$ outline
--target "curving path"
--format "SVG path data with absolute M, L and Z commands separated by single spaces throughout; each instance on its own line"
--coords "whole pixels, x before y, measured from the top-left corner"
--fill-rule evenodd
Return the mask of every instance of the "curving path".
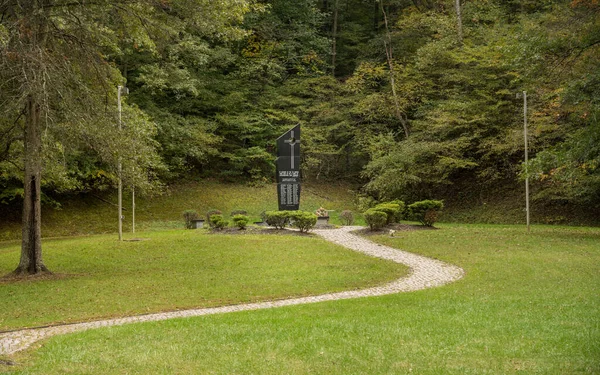
M 120 325 L 139 322 L 157 321 L 169 319 L 224 313 L 249 310 L 254 310 L 335 300 L 384 295 L 417 290 L 439 286 L 455 281 L 463 277 L 464 272 L 461 268 L 436 260 L 374 243 L 351 233 L 361 227 L 344 227 L 334 230 L 314 230 L 315 233 L 329 241 L 368 255 L 389 260 L 406 265 L 412 270 L 408 276 L 382 286 L 359 290 L 340 292 L 315 296 L 229 306 L 186 310 L 151 314 L 89 322 L 64 325 L 34 329 L 27 329 L 0 334 L 0 355 L 8 355 L 25 349 L 37 341 L 51 336 L 87 330 L 95 328 Z

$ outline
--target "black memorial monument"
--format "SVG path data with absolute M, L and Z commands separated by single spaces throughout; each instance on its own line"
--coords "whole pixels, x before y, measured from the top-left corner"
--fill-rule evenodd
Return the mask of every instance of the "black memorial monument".
M 298 210 L 300 201 L 300 124 L 296 126 L 281 136 L 277 140 L 277 146 L 278 156 L 276 164 L 278 199 L 279 210 Z

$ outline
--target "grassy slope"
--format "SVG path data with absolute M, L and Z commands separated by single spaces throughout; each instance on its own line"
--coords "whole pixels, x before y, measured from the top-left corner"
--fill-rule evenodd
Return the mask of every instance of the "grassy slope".
M 183 228 L 182 211 L 189 209 L 196 209 L 201 216 L 211 209 L 220 209 L 227 217 L 232 210 L 242 209 L 247 211 L 253 220 L 259 220 L 261 211 L 277 209 L 277 193 L 275 184 L 253 187 L 246 185 L 223 184 L 210 180 L 204 180 L 200 182 L 191 182 L 172 186 L 164 195 L 152 198 L 136 198 L 136 230 L 149 230 L 173 228 Z M 57 210 L 49 207 L 44 208 L 42 218 L 42 234 L 47 237 L 112 233 L 117 232 L 117 207 L 106 202 L 117 202 L 114 194 L 101 197 L 104 201 L 92 196 L 65 200 L 61 209 Z M 332 216 L 333 222 L 337 222 L 337 215 L 344 209 L 355 209 L 352 202 L 354 197 L 348 185 L 313 185 L 303 185 L 301 197 L 301 210 L 313 211 L 321 206 L 336 211 Z M 0 240 L 20 239 L 20 228 L 19 215 L 12 213 L 12 221 L 0 220 Z M 124 231 L 131 231 L 131 203 L 129 194 L 124 195 Z
M 524 184 L 511 185 L 500 185 L 483 191 L 481 186 L 460 187 L 458 191 L 445 199 L 445 211 L 439 219 L 444 222 L 467 223 L 526 224 Z M 530 217 L 531 223 L 538 224 L 587 225 L 600 226 L 600 209 L 588 206 L 581 206 L 573 204 L 562 204 L 558 202 L 551 203 L 536 199 L 536 195 L 533 191 L 530 195 Z
M 466 277 L 460 281 L 440 288 L 382 297 L 340 301 L 254 312 L 247 312 L 108 328 L 52 338 L 43 347 L 20 354 L 14 359 L 25 367 L 4 367 L 17 373 L 44 374 L 95 374 L 196 373 L 229 374 L 236 373 L 303 374 L 308 373 L 335 374 L 505 374 L 509 373 L 550 374 L 600 373 L 600 276 L 600 228 L 535 227 L 530 235 L 524 232 L 522 227 L 496 226 L 440 225 L 443 230 L 404 232 L 395 238 L 380 236 L 370 239 L 460 265 L 466 270 Z
M 60 273 L 57 277 L 44 280 L 12 281 L 0 280 L 0 299 L 2 306 L 0 317 L 0 330 L 62 322 L 68 322 L 187 308 L 217 306 L 318 294 L 378 285 L 402 276 L 405 272 L 405 267 L 352 252 L 313 236 L 277 235 L 211 235 L 198 230 L 190 231 L 171 231 L 140 233 L 147 240 L 135 242 L 120 242 L 107 235 L 78 238 L 47 240 L 45 244 L 45 263 L 53 270 Z M 10 272 L 18 260 L 20 250 L 17 244 L 0 243 L 0 275 Z
M 137 198 L 136 224 L 137 230 L 158 230 L 183 227 L 182 212 L 187 209 L 194 209 L 203 214 L 210 209 L 221 209 L 227 217 L 232 210 L 243 209 L 248 211 L 253 220 L 258 220 L 261 211 L 277 209 L 276 185 L 272 184 L 256 187 L 245 185 L 223 184 L 212 180 L 173 185 L 164 195 L 152 198 Z M 44 206 L 42 221 L 42 234 L 46 237 L 115 233 L 117 226 L 116 194 L 108 194 L 98 198 L 91 195 L 62 199 L 62 209 L 58 210 Z M 499 187 L 496 191 L 485 193 L 470 192 L 454 195 L 445 201 L 447 207 L 439 219 L 444 222 L 475 223 L 502 223 L 525 224 L 524 195 L 521 189 Z M 338 214 L 345 209 L 354 210 L 358 225 L 364 223 L 354 204 L 355 196 L 352 185 L 338 184 L 312 184 L 303 184 L 301 209 L 311 211 L 321 206 L 335 211 L 332 215 L 332 222 L 339 225 Z M 531 209 L 531 223 L 600 225 L 600 211 L 590 208 L 586 210 L 571 206 L 559 207 L 545 207 L 532 200 Z M 14 205 L 9 212 L 6 207 L 0 206 L 0 241 L 20 238 L 20 208 Z M 128 233 L 131 229 L 130 194 L 126 193 L 124 198 L 124 231 Z

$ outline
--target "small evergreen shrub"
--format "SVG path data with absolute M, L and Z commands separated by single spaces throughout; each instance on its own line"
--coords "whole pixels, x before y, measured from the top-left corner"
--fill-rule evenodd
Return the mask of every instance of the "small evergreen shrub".
M 198 219 L 199 217 L 198 213 L 194 210 L 187 210 L 183 212 L 183 215 L 185 223 L 185 228 L 188 229 L 193 229 L 194 225 L 193 221 Z
M 404 208 L 404 205 L 402 201 L 402 206 L 398 203 L 381 203 L 375 206 L 373 209 L 379 211 L 386 213 L 386 224 L 390 224 L 396 222 L 398 222 L 402 212 Z
M 405 202 L 400 200 L 394 200 L 389 202 L 389 203 L 398 204 L 399 208 L 398 214 L 397 214 L 395 222 L 399 223 L 402 219 L 404 219 L 406 208 Z
M 218 214 L 214 214 L 210 216 L 210 223 L 211 227 L 215 228 L 220 230 L 224 228 L 228 225 L 228 222 L 224 219 L 222 215 Z
M 408 206 L 408 210 L 410 214 L 411 219 L 421 222 L 423 225 L 427 226 L 432 227 L 437 220 L 439 213 L 443 208 L 443 201 L 435 200 L 424 200 L 422 201 L 416 202 Z
M 340 220 L 343 224 L 344 225 L 352 225 L 354 222 L 354 216 L 352 211 L 348 210 L 343 210 L 340 214 L 339 216 Z
M 387 219 L 387 213 L 371 208 L 363 213 L 365 220 L 369 226 L 371 230 L 375 230 L 383 228 L 385 226 Z
M 274 227 L 278 229 L 283 229 L 289 222 L 289 215 L 290 211 L 266 211 L 265 214 L 266 220 L 265 220 L 268 225 Z
M 315 226 L 317 221 L 317 215 L 310 212 L 302 211 L 291 211 L 289 214 L 289 218 L 293 220 L 293 224 L 292 225 L 300 230 L 300 232 L 307 232 Z
M 237 227 L 241 230 L 247 229 L 246 228 L 246 227 L 249 221 L 249 217 L 245 215 L 241 214 L 237 214 L 233 216 L 232 220 Z
M 211 217 L 214 215 L 222 215 L 222 211 L 214 209 L 213 210 L 209 210 L 206 214 L 206 220 L 208 223 L 210 227 L 212 227 L 214 226 L 211 220 Z

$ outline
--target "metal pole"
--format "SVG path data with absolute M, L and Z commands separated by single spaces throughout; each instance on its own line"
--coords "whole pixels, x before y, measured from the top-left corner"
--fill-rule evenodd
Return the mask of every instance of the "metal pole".
M 528 144 L 527 121 L 527 96 L 526 91 L 523 91 L 524 107 L 524 135 L 525 157 L 525 169 L 526 177 L 525 181 L 526 203 L 526 213 L 527 231 L 530 232 L 530 221 L 529 198 L 529 189 L 528 166 Z
M 135 233 L 135 185 L 132 185 L 132 233 Z
M 122 241 L 122 218 L 123 220 L 122 211 L 122 169 L 121 158 L 119 155 L 118 164 L 118 233 L 119 241 Z M 121 92 L 122 86 L 118 86 L 118 129 L 120 135 L 122 128 L 122 119 L 121 112 L 122 114 L 121 99 Z

